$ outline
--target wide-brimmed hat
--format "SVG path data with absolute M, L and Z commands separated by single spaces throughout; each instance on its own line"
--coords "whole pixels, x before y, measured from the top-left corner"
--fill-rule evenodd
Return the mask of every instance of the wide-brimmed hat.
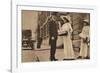
M 87 23 L 85 24 L 89 25 L 89 21 L 90 20 L 87 19 L 83 20 L 83 23 Z
M 68 18 L 64 17 L 62 18 L 67 22 L 69 22 Z
M 83 22 L 85 22 L 89 23 L 89 20 L 88 19 L 84 19 Z

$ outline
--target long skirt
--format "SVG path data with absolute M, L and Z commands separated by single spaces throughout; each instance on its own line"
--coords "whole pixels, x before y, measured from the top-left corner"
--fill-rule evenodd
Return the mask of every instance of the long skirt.
M 62 36 L 63 40 L 64 48 L 64 59 L 75 59 L 74 50 L 73 51 L 72 40 L 71 41 L 70 36 Z
M 83 42 L 82 38 L 81 41 L 81 43 L 79 56 L 82 56 L 83 58 L 89 56 L 90 55 L 89 50 L 88 44 Z

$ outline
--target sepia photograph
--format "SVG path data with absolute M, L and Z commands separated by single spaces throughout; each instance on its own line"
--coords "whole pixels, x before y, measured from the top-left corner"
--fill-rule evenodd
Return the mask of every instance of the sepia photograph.
M 25 10 L 21 10 L 21 61 L 22 63 L 35 62 L 44 62 L 61 61 L 70 61 L 81 60 L 86 61 L 84 60 L 89 60 L 91 59 L 90 52 L 90 25 L 91 27 L 90 18 L 90 13 L 82 12 L 74 12 L 66 11 L 68 12 L 56 11 L 42 11 L 23 9 Z
M 20 0 L 16 1 L 16 0 L 12 2 L 11 15 L 11 72 L 14 73 L 21 73 L 28 72 L 26 73 L 33 72 L 57 72 L 55 71 L 60 72 L 66 71 L 65 70 L 69 72 L 72 71 L 75 73 L 75 70 L 82 72 L 84 72 L 86 69 L 91 71 L 91 69 L 92 69 L 94 73 L 93 67 L 94 68 L 98 66 L 98 55 L 97 57 L 99 50 L 98 52 L 97 42 L 98 38 L 97 29 L 98 25 L 97 27 L 97 11 L 95 6 L 88 5 L 84 4 L 83 5 L 79 4 L 80 5 L 72 4 L 67 4 L 68 2 L 66 4 L 56 3 L 36 3 L 32 1 L 31 2 L 28 0 L 24 1 Z

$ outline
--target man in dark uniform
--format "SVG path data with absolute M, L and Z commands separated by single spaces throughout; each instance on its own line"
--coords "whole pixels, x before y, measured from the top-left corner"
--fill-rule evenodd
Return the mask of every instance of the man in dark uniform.
M 56 18 L 56 12 L 53 12 L 50 19 L 48 23 L 49 27 L 49 31 L 50 39 L 49 40 L 51 48 L 50 51 L 50 60 L 53 61 L 57 61 L 57 59 L 55 57 L 56 49 L 57 35 L 58 35 L 57 28 L 58 25 L 56 20 L 57 16 Z

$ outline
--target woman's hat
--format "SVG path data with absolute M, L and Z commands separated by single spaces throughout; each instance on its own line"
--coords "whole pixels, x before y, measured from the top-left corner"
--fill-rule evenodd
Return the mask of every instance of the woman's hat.
M 85 24 L 89 25 L 89 21 L 90 20 L 87 19 L 83 20 L 83 23 L 87 23 Z
M 69 22 L 69 20 L 65 17 L 62 18 L 67 22 Z
M 82 21 L 85 22 L 89 23 L 89 21 L 90 20 L 86 19 Z

